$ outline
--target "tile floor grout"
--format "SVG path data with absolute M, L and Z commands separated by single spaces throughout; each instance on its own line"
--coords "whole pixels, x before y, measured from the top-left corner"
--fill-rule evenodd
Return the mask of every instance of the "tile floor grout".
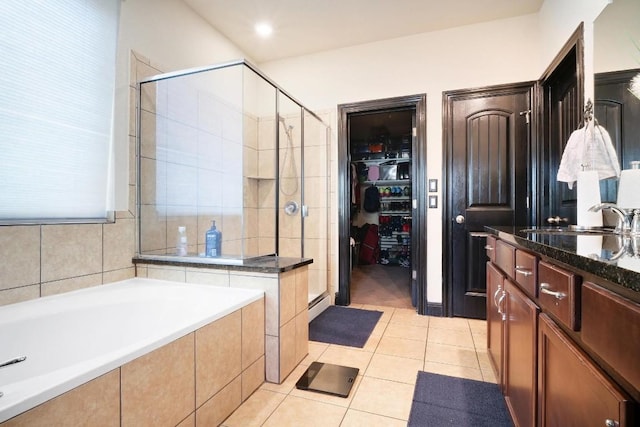
M 314 425 L 347 427 L 363 425 L 401 426 L 407 423 L 418 370 L 440 373 L 483 381 L 496 382 L 487 360 L 483 362 L 481 354 L 486 354 L 486 329 L 482 320 L 418 316 L 414 310 L 362 305 L 351 307 L 384 311 L 363 349 L 310 341 L 309 354 L 281 385 L 265 383 L 222 424 L 226 427 L 255 425 L 260 426 Z M 361 369 L 349 397 L 343 398 L 295 389 L 295 383 L 310 363 L 316 361 L 354 366 Z M 415 351 L 412 342 L 423 346 L 420 352 Z M 446 354 L 434 357 L 433 350 Z M 415 332 L 424 329 L 424 336 Z M 410 357 L 420 354 L 421 358 Z M 274 406 L 273 399 L 279 400 Z M 414 374 L 412 367 L 417 367 Z M 465 366 L 472 364 L 476 367 Z

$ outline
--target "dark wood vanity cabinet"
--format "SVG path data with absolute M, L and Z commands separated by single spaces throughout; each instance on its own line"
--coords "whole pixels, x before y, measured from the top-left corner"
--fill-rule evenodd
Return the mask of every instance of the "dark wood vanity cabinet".
M 640 390 L 640 306 L 590 282 L 583 283 L 580 274 L 558 265 L 552 260 L 498 239 L 487 243 L 487 254 L 494 255 L 487 264 L 487 312 L 488 352 L 515 426 L 541 426 L 545 427 L 568 426 L 609 426 L 616 427 L 636 425 L 637 404 L 626 389 Z
M 489 357 L 493 366 L 497 381 L 502 390 L 504 391 L 504 386 L 503 375 L 504 371 L 503 367 L 504 363 L 503 353 L 504 339 L 504 325 L 503 314 L 504 300 L 506 296 L 504 293 L 504 277 L 500 271 L 490 261 L 486 267 L 487 305 L 487 348 Z
M 505 310 L 507 314 L 505 322 L 505 334 L 504 393 L 506 402 L 516 426 L 534 426 L 536 413 L 536 378 L 537 356 L 537 321 L 539 308 L 531 299 L 510 280 L 505 280 Z
M 542 313 L 539 317 L 538 370 L 538 414 L 540 426 L 602 426 L 615 427 L 632 426 L 631 411 L 633 404 L 616 384 L 611 381 L 579 347 L 566 335 L 552 319 Z

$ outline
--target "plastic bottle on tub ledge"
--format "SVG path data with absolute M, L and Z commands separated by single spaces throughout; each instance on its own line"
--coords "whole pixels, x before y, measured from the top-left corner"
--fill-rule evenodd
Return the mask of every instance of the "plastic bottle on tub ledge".
M 213 219 L 211 228 L 206 232 L 205 241 L 205 257 L 221 257 L 221 247 L 222 233 L 217 229 L 215 223 Z
M 187 256 L 187 241 L 186 226 L 179 226 L 178 229 L 176 244 L 176 256 Z

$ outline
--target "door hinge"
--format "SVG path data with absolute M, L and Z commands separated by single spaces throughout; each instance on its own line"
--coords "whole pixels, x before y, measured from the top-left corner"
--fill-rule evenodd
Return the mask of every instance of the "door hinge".
M 530 200 L 528 195 L 526 198 L 526 208 L 529 209 L 530 207 Z
M 415 137 L 417 136 L 417 129 L 418 128 L 414 127 L 412 129 L 412 136 Z
M 417 278 L 417 272 L 416 270 L 412 270 L 412 280 L 416 280 Z

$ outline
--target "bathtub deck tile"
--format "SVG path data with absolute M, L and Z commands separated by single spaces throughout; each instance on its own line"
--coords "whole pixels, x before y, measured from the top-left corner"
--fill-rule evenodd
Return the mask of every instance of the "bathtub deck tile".
M 241 404 L 241 377 L 238 376 L 214 396 L 197 409 L 196 414 L 196 427 L 218 426 L 238 408 Z
M 261 357 L 265 355 L 265 336 L 264 332 L 265 326 L 265 317 L 264 298 L 254 302 L 247 306 L 242 308 L 242 369 L 245 369 Z
M 57 425 L 81 426 L 98 425 L 108 427 L 116 427 L 120 425 L 120 369 L 116 369 L 73 389 L 9 420 L 4 423 L 0 423 L 1 427 L 17 427 L 21 426 L 40 427 L 47 427 Z
M 176 425 L 184 419 L 195 410 L 194 391 L 195 387 L 194 366 L 194 332 L 132 361 L 122 366 L 121 370 L 122 406 L 122 426 L 163 425 Z
M 241 373 L 241 309 L 201 328 L 195 332 L 196 338 L 195 354 L 196 362 L 196 406 L 199 407 Z

